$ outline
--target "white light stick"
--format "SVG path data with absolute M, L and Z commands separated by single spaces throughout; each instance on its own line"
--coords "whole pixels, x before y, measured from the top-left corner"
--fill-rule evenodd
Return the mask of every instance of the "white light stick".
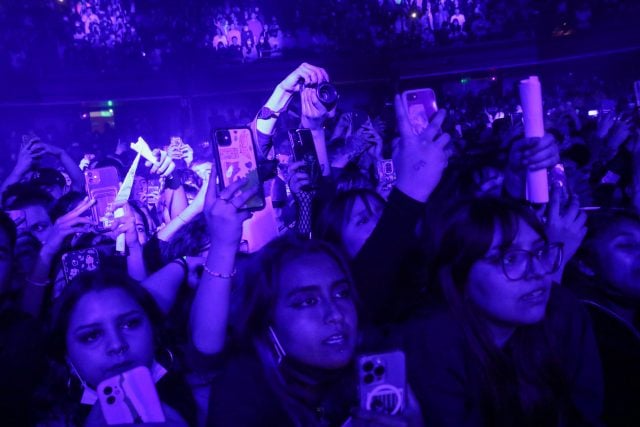
M 526 138 L 542 138 L 545 132 L 544 127 L 544 121 L 542 105 L 541 85 L 537 76 L 532 76 L 527 79 L 520 82 L 519 88 L 523 114 L 523 118 Z M 541 170 L 527 172 L 526 183 L 526 197 L 530 202 L 537 203 L 549 203 L 549 197 L 547 169 L 539 169 Z
M 124 216 L 125 212 L 122 206 L 128 201 L 132 188 L 135 175 L 142 153 L 138 152 L 121 186 L 114 203 L 115 206 L 119 206 L 114 212 L 114 218 L 120 218 Z M 125 233 L 121 233 L 116 238 L 116 251 L 123 254 L 126 250 Z
M 157 159 L 154 155 L 147 142 L 140 136 L 136 142 L 130 144 L 130 148 L 132 149 L 154 165 L 156 165 L 159 163 Z

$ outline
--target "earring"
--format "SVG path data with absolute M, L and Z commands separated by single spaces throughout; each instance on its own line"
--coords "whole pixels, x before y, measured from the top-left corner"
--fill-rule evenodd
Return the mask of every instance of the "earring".
M 167 347 L 162 349 L 158 355 L 159 356 L 165 356 L 163 357 L 158 357 L 159 361 L 161 362 L 165 362 L 167 368 L 171 368 L 174 364 L 175 360 L 175 357 L 172 351 Z M 165 366 L 163 363 L 159 363 L 164 366 Z
M 79 374 L 71 361 L 67 359 L 67 366 L 69 370 L 69 376 L 67 382 L 67 389 L 70 394 L 73 394 L 73 386 L 72 382 L 74 377 L 78 382 L 82 390 L 84 390 L 88 387 L 86 383 Z
M 277 363 L 279 366 L 286 355 L 286 353 L 284 349 L 280 343 L 276 335 L 271 326 L 269 326 L 268 329 L 270 339 L 272 343 L 277 361 Z

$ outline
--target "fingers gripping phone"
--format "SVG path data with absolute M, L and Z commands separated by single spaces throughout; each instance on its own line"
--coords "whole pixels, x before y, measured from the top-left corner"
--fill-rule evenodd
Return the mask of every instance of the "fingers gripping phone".
M 93 222 L 99 230 L 109 229 L 113 222 L 114 204 L 119 188 L 119 180 L 117 170 L 112 166 L 102 168 L 92 169 L 85 171 L 85 179 L 86 191 L 90 198 L 96 201 L 91 209 Z
M 234 128 L 230 129 L 220 129 L 214 131 L 214 139 L 216 147 L 216 153 L 217 171 L 221 187 L 225 188 L 235 181 L 243 178 L 247 178 L 247 182 L 244 188 L 258 188 L 258 193 L 239 208 L 246 210 L 255 211 L 262 210 L 265 206 L 265 202 L 262 184 L 259 178 L 258 167 L 258 163 L 256 155 L 256 148 L 252 133 L 249 128 Z
M 304 161 L 304 171 L 308 174 L 310 182 L 309 184 L 302 187 L 302 190 L 307 191 L 317 188 L 322 173 L 311 130 L 307 129 L 297 129 L 288 131 L 294 161 Z
M 435 92 L 429 88 L 423 89 L 409 90 L 402 93 L 402 99 L 411 125 L 414 131 L 414 133 L 419 134 L 425 130 L 434 114 L 438 111 Z
M 157 391 L 150 372 L 148 368 L 141 366 L 105 380 L 98 385 L 97 391 L 104 419 L 108 425 L 165 422 L 165 417 Z
M 406 391 L 406 373 L 404 352 L 399 351 L 385 353 L 364 355 L 358 359 L 358 368 L 360 400 L 360 407 L 365 410 L 388 415 L 400 414 L 405 407 Z

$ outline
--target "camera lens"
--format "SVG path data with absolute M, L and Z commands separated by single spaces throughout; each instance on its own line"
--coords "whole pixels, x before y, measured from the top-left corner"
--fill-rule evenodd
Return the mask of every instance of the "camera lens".
M 383 375 L 385 372 L 385 367 L 381 365 L 377 365 L 374 370 L 374 374 L 379 377 Z
M 317 92 L 317 96 L 321 103 L 328 109 L 332 109 L 337 102 L 338 98 L 338 93 L 336 88 L 331 83 L 324 82 L 319 84 L 316 91 Z
M 362 367 L 365 372 L 369 372 L 373 370 L 374 364 L 373 366 L 373 362 L 369 361 L 368 361 L 364 363 Z
M 375 379 L 373 375 L 371 374 L 366 374 L 363 379 L 363 381 L 365 384 L 369 384 L 373 383 L 374 379 Z
M 218 145 L 221 146 L 229 146 L 231 143 L 231 136 L 229 131 L 227 130 L 219 130 L 215 132 L 215 139 Z
M 104 391 L 103 389 L 105 395 L 109 395 L 113 393 L 112 387 L 108 386 L 104 388 Z
M 107 398 L 107 403 L 111 405 L 113 405 L 115 403 L 116 399 L 114 396 L 111 396 Z

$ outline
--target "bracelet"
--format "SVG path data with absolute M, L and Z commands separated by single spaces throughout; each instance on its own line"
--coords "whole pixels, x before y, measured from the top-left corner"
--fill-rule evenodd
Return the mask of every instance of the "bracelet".
M 236 274 L 236 269 L 234 268 L 232 272 L 230 274 L 226 274 L 212 271 L 204 264 L 202 264 L 203 270 L 211 276 L 211 277 L 225 279 L 229 279 L 233 278 Z
M 29 284 L 39 287 L 45 287 L 49 284 L 49 280 L 42 282 L 35 281 L 29 278 L 25 278 L 25 281 Z
M 188 264 L 186 260 L 186 255 L 182 257 L 178 258 L 171 261 L 171 263 L 174 263 L 181 266 L 183 270 L 184 274 L 184 277 L 188 277 L 189 269 Z

